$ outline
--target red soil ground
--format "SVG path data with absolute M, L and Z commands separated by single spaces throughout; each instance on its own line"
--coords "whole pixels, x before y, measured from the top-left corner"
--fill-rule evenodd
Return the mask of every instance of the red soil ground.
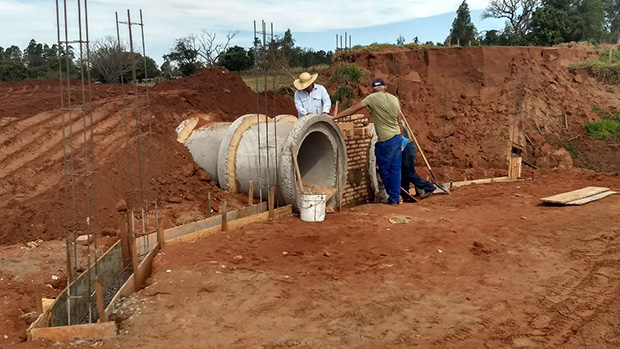
M 189 243 L 167 246 L 156 260 L 154 273 L 148 286 L 126 303 L 119 338 L 105 342 L 103 347 L 266 348 L 491 348 L 540 347 L 553 348 L 616 347 L 620 345 L 618 292 L 620 288 L 619 250 L 620 226 L 616 218 L 620 203 L 618 195 L 581 207 L 543 207 L 538 198 L 591 185 L 620 188 L 620 178 L 589 173 L 549 172 L 531 181 L 464 187 L 449 196 L 437 195 L 419 203 L 393 207 L 378 205 L 361 206 L 345 213 L 329 215 L 323 224 L 301 223 L 297 216 L 218 234 Z M 391 225 L 386 218 L 396 214 L 412 217 L 410 224 Z
M 63 237 L 62 127 L 58 81 L 28 81 L 0 84 L 0 95 L 3 101 L 0 106 L 0 163 L 0 244 L 9 244 L 40 239 L 49 240 Z M 176 141 L 175 127 L 187 117 L 198 116 L 204 121 L 231 121 L 244 114 L 256 112 L 257 95 L 236 75 L 222 69 L 210 69 L 183 80 L 160 83 L 151 89 L 151 109 L 153 113 L 153 137 L 154 169 L 159 199 L 165 202 L 159 207 L 168 227 L 204 217 L 206 193 L 212 193 L 215 211 L 219 209 L 219 201 L 227 199 L 231 208 L 242 206 L 247 199 L 242 196 L 233 196 L 219 189 L 202 170 L 195 168 L 190 155 L 184 146 Z M 97 191 L 99 232 L 114 234 L 118 225 L 118 215 L 114 207 L 119 200 L 127 200 L 128 180 L 131 176 L 135 188 L 137 175 L 136 157 L 132 156 L 132 173 L 128 175 L 122 94 L 120 85 L 96 85 L 92 86 L 95 153 L 97 161 Z M 270 109 L 272 114 L 295 113 L 293 102 L 277 95 L 275 109 Z M 78 155 L 83 143 L 81 118 L 77 115 L 73 128 Z M 83 187 L 78 187 L 77 211 L 83 212 L 86 206 Z M 133 87 L 127 85 L 128 107 L 132 109 Z M 130 133 L 135 134 L 136 122 L 128 124 Z M 146 152 L 145 168 L 151 168 Z M 142 126 L 143 132 L 148 129 L 145 120 Z M 273 108 L 273 94 L 268 99 Z M 135 138 L 129 143 L 135 148 Z

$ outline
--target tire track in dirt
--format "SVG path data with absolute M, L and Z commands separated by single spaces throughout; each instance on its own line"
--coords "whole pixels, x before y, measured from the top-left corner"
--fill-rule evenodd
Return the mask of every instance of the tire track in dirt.
M 595 317 L 598 312 L 606 307 L 617 295 L 620 288 L 620 243 L 614 243 L 610 242 L 601 254 L 603 258 L 595 261 L 586 274 L 575 283 L 576 275 L 571 277 L 568 281 L 559 285 L 562 289 L 561 298 L 558 302 L 547 305 L 547 311 L 534 314 L 529 324 L 532 332 L 524 335 L 516 334 L 511 335 L 509 339 L 516 345 L 520 343 L 533 343 L 537 346 L 548 347 L 560 347 L 568 341 L 571 335 L 577 331 Z M 552 293 L 556 286 L 552 284 L 547 287 L 547 294 Z M 619 232 L 615 231 L 612 236 L 612 240 L 620 236 Z M 583 255 L 583 260 L 588 259 L 589 255 Z
M 54 130 L 58 130 L 62 131 L 62 126 L 64 122 L 66 128 L 69 128 L 69 118 L 67 113 L 63 122 L 61 110 L 56 111 L 44 112 L 23 120 L 17 120 L 16 124 L 11 126 L 10 132 L 5 132 L 5 135 L 0 135 L 0 143 L 4 146 L 3 151 L 11 154 L 9 150 L 16 147 L 20 144 L 25 143 L 23 133 L 38 132 L 38 133 L 27 138 L 28 142 L 45 131 L 49 132 Z M 93 103 L 93 110 L 99 109 L 108 110 L 114 107 L 119 108 L 118 104 L 112 104 L 117 101 L 113 99 L 97 103 Z M 75 125 L 80 125 L 82 116 L 81 113 L 74 112 L 71 122 Z M 4 159 L 0 158 L 0 161 Z
M 46 130 L 32 134 L 24 138 L 23 142 L 23 146 L 16 144 L 9 149 L 8 155 L 0 159 L 0 161 L 9 161 L 0 172 L 0 179 L 4 178 L 21 168 L 27 166 L 32 162 L 37 160 L 43 156 L 52 160 L 58 159 L 58 153 L 62 154 L 63 134 L 62 136 L 62 129 Z M 93 131 L 103 128 L 104 129 L 119 128 L 122 121 L 117 118 L 112 118 L 116 113 L 110 111 L 104 112 L 99 110 L 93 113 Z M 79 122 L 73 124 L 72 131 L 74 140 L 73 147 L 78 155 L 80 153 L 84 142 L 84 127 L 83 123 Z M 49 156 L 49 150 L 60 148 L 62 149 L 54 155 Z M 41 138 L 47 138 L 46 142 L 40 143 Z M 98 146 L 105 146 L 105 144 L 98 144 Z M 80 120 L 81 116 L 76 119 Z

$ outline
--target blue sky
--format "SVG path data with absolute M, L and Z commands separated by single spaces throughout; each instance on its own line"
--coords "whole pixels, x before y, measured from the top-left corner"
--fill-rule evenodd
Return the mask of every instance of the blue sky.
M 443 41 L 447 36 L 456 11 L 462 0 L 361 0 L 351 1 L 329 0 L 208 0 L 204 1 L 188 0 L 90 0 L 88 4 L 90 37 L 94 40 L 109 35 L 116 35 L 114 11 L 119 11 L 120 20 L 125 20 L 128 7 L 132 12 L 132 21 L 138 20 L 138 10 L 143 9 L 144 16 L 147 54 L 161 64 L 163 54 L 168 53 L 175 39 L 191 33 L 199 33 L 203 30 L 217 33 L 222 39 L 228 31 L 240 31 L 232 43 L 247 47 L 252 41 L 253 20 L 273 22 L 276 36 L 290 27 L 297 45 L 316 49 L 331 50 L 335 49 L 335 34 L 347 32 L 352 35 L 353 45 L 377 42 L 394 42 L 401 33 L 409 42 L 417 35 L 421 41 Z M 0 0 L 0 46 L 6 47 L 15 43 L 23 49 L 31 39 L 51 44 L 56 41 L 56 9 L 54 0 Z M 499 29 L 504 26 L 503 21 L 493 20 L 480 21 L 480 15 L 489 0 L 468 0 L 474 22 L 479 30 Z M 75 38 L 77 34 L 77 0 L 67 0 L 70 29 L 70 37 Z

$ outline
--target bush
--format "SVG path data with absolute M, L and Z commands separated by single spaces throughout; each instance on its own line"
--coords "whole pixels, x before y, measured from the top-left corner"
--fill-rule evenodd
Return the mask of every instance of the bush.
M 614 139 L 620 137 L 620 119 L 616 118 L 605 118 L 603 120 L 586 124 L 585 127 L 586 133 L 591 137 L 603 140 L 609 140 Z
M 333 75 L 329 81 L 335 82 L 342 85 L 350 85 L 353 83 L 359 84 L 361 82 L 362 74 L 361 70 L 353 64 L 347 63 L 339 65 L 336 69 L 335 67 Z
M 336 90 L 331 97 L 333 103 L 339 100 L 342 110 L 348 108 L 350 101 L 354 99 L 354 91 L 352 87 L 348 85 L 340 85 Z

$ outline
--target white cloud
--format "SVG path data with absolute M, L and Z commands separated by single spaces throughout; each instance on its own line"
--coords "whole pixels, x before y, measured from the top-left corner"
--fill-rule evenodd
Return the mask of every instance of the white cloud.
M 293 33 L 308 32 L 317 32 L 333 29 L 369 27 L 456 11 L 462 0 L 319 0 L 219 0 L 215 1 L 183 0 L 89 0 L 89 24 L 91 40 L 108 35 L 116 35 L 114 12 L 118 11 L 121 20 L 126 20 L 126 11 L 128 7 L 132 12 L 132 21 L 138 21 L 138 9 L 143 9 L 144 15 L 147 49 L 148 54 L 152 50 L 157 51 L 156 57 L 167 48 L 172 47 L 174 39 L 205 29 L 223 32 L 230 31 L 253 31 L 253 20 L 273 22 L 277 33 L 289 28 Z M 32 37 L 40 42 L 52 43 L 56 41 L 56 12 L 54 0 L 0 0 L 1 46 L 16 44 L 23 48 Z M 69 22 L 75 23 L 77 16 L 77 0 L 67 0 L 69 7 Z M 487 5 L 488 0 L 468 0 L 470 9 L 482 9 Z

